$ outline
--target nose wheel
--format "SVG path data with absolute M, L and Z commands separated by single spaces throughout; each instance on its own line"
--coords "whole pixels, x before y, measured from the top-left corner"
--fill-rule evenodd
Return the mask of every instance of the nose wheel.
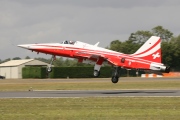
M 48 72 L 46 73 L 51 73 L 52 71 L 52 67 L 48 66 L 46 70 Z
M 48 66 L 46 70 L 48 74 L 49 73 L 52 72 L 52 65 L 54 60 L 56 59 L 54 55 L 53 55 L 51 59 L 50 65 Z

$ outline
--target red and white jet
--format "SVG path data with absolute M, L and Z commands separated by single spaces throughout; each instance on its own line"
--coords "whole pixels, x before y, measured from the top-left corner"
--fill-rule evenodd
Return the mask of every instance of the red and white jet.
M 170 72 L 170 67 L 165 65 L 161 63 L 161 41 L 160 37 L 155 36 L 151 36 L 134 54 L 125 54 L 118 52 L 99 47 L 98 46 L 99 42 L 94 45 L 91 45 L 83 42 L 77 41 L 64 41 L 61 43 L 55 43 L 35 44 L 31 44 L 17 45 L 20 47 L 33 51 L 52 55 L 52 59 L 50 65 L 47 69 L 47 73 L 52 71 L 51 65 L 52 66 L 53 61 L 55 60 L 55 56 L 60 56 L 74 58 L 78 59 L 78 62 L 86 63 L 90 63 L 94 62 L 95 66 L 94 67 L 94 76 L 97 77 L 100 75 L 100 69 L 103 63 L 106 62 L 114 66 L 115 69 L 113 70 L 112 79 L 111 79 L 113 83 L 117 83 L 119 78 L 119 69 L 122 68 L 130 69 L 145 70 L 157 71 L 162 72 L 166 72 L 166 73 Z

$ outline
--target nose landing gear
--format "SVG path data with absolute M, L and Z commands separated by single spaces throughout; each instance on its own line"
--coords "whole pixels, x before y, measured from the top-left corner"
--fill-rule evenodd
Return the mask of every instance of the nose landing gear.
M 48 72 L 46 73 L 51 73 L 52 71 L 52 67 L 50 66 L 48 66 L 46 70 Z
M 51 73 L 52 71 L 52 65 L 54 60 L 56 60 L 56 57 L 53 55 L 51 59 L 50 65 L 46 67 L 48 68 L 46 69 L 47 73 Z

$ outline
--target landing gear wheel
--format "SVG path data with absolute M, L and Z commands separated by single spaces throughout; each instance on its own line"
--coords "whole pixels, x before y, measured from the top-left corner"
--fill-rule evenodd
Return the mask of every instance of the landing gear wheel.
M 94 77 L 98 77 L 100 75 L 100 71 L 96 70 L 94 70 L 94 74 L 93 72 Z
M 117 83 L 119 79 L 119 77 L 117 76 L 112 76 L 112 80 L 111 78 L 112 83 Z
M 56 59 L 55 55 L 52 55 L 51 61 L 49 66 L 47 67 L 46 72 L 48 73 L 52 72 L 52 67 L 53 61 Z
M 52 68 L 51 67 L 47 67 L 47 73 L 48 73 L 52 72 Z
M 111 78 L 112 83 L 117 83 L 119 79 L 119 67 L 114 67 L 114 69 L 112 73 L 112 80 Z

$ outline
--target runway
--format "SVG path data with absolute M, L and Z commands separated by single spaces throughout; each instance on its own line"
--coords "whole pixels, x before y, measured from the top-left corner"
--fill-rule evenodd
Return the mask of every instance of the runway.
M 91 97 L 180 97 L 180 90 L 60 90 L 58 91 L 22 91 L 4 92 L 0 92 L 0 98 L 74 98 Z
M 175 86 L 173 90 L 173 88 L 168 89 L 147 89 L 149 88 L 141 89 L 134 89 L 136 88 L 130 89 L 122 89 L 106 90 L 110 88 L 104 88 L 101 90 L 95 90 L 98 89 L 98 86 L 94 87 L 91 86 L 98 84 L 101 85 L 101 83 L 105 83 L 107 87 L 110 83 L 109 78 L 102 78 L 96 79 L 98 78 L 90 79 L 48 79 L 44 80 L 40 79 L 17 80 L 6 80 L 0 81 L 0 84 L 2 88 L 7 88 L 0 91 L 0 98 L 73 98 L 94 97 L 180 97 L 180 89 L 177 87 L 179 83 L 180 78 L 153 78 L 155 79 L 149 78 L 136 78 L 132 77 L 126 78 L 128 77 L 122 77 L 118 84 L 115 86 L 116 88 L 119 84 L 119 88 L 123 85 L 122 83 L 126 84 L 132 83 L 129 85 L 133 84 L 138 83 L 138 86 L 141 83 L 146 83 L 151 84 L 149 81 L 155 82 L 160 81 L 159 85 L 161 85 L 160 82 L 165 83 L 163 82 L 167 83 L 163 85 L 168 87 L 167 82 L 170 83 Z M 78 86 L 79 88 L 83 88 L 82 90 L 71 90 L 73 89 L 68 90 L 50 90 L 52 89 L 48 87 L 48 85 L 52 85 L 56 86 L 53 84 L 61 85 L 62 89 L 63 89 L 64 85 L 65 87 L 69 87 L 65 84 Z M 97 84 L 89 85 L 93 88 L 91 89 L 85 90 L 82 86 L 88 84 L 88 83 L 93 84 L 91 83 L 95 83 Z M 45 90 L 38 91 L 38 88 L 42 86 L 39 85 L 41 85 L 45 86 Z M 23 89 L 19 89 L 22 85 L 27 87 L 26 91 L 22 88 Z M 32 86 L 32 88 L 36 88 L 36 90 L 27 91 L 29 90 L 29 86 Z M 11 91 L 10 87 L 14 86 L 13 87 L 15 88 Z M 171 83 L 176 83 L 176 87 L 174 84 Z M 7 89 L 9 91 L 3 91 Z M 74 88 L 77 89 L 77 87 Z

